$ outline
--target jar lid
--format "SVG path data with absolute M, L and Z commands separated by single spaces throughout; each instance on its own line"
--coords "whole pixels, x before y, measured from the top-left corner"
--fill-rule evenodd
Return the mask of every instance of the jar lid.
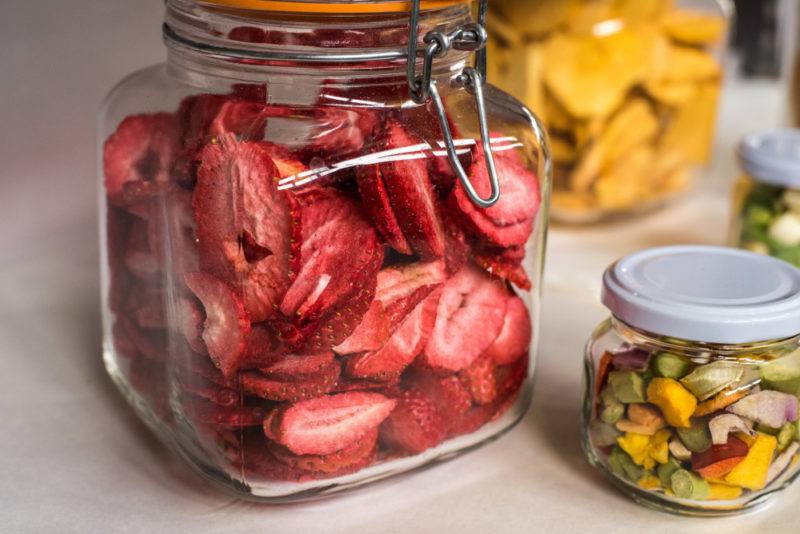
M 746 172 L 758 181 L 780 186 L 793 188 L 800 187 L 800 129 L 777 129 L 746 136 L 741 142 L 738 149 L 738 154 L 741 164 Z
M 800 333 L 800 271 L 789 264 L 771 257 L 741 250 L 723 247 L 686 245 L 647 249 L 622 258 L 608 268 L 603 277 L 602 303 L 619 319 L 632 326 L 660 335 L 702 342 L 728 344 L 751 343 L 790 337 Z
M 411 2 L 398 0 L 246 0 L 202 0 L 202 3 L 224 7 L 260 11 L 284 12 L 293 13 L 328 13 L 355 14 L 401 12 L 409 12 Z M 467 2 L 470 0 L 421 0 L 420 9 L 425 10 L 438 9 Z

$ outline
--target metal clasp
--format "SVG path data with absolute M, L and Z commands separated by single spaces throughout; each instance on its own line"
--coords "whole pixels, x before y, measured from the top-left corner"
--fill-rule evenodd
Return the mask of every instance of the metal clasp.
M 417 38 L 419 22 L 420 0 L 412 0 L 407 59 L 407 78 L 411 94 L 415 102 L 421 104 L 432 98 L 442 131 L 450 165 L 465 189 L 471 201 L 481 208 L 487 208 L 495 204 L 500 198 L 499 182 L 490 143 L 488 122 L 483 93 L 483 86 L 486 75 L 486 42 L 488 37 L 485 28 L 486 13 L 488 8 L 488 0 L 480 0 L 478 22 L 460 26 L 450 33 L 435 31 L 428 32 L 423 39 L 425 45 L 422 74 L 416 74 Z M 446 55 L 451 48 L 458 50 L 476 51 L 476 67 L 467 67 L 457 79 L 470 92 L 475 95 L 483 150 L 489 176 L 491 189 L 489 197 L 483 198 L 478 194 L 459 160 L 444 106 L 432 73 L 434 59 Z

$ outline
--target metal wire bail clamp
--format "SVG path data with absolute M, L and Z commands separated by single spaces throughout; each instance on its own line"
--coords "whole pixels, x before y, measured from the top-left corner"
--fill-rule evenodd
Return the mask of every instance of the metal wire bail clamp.
M 422 75 L 416 73 L 417 39 L 419 22 L 420 0 L 412 0 L 407 58 L 407 79 L 412 97 L 418 104 L 426 102 L 429 98 L 433 100 L 443 135 L 449 162 L 472 202 L 482 208 L 488 208 L 495 204 L 500 198 L 499 182 L 490 143 L 488 123 L 483 92 L 483 86 L 486 76 L 486 42 L 488 37 L 485 28 L 486 15 L 488 8 L 488 0 L 480 0 L 478 22 L 459 26 L 449 34 L 438 31 L 428 32 L 422 40 L 425 44 Z M 432 77 L 433 60 L 447 54 L 451 48 L 476 52 L 476 67 L 468 67 L 456 78 L 464 87 L 475 96 L 483 151 L 490 180 L 491 191 L 488 198 L 483 198 L 478 194 L 459 160 L 444 106 L 435 81 Z

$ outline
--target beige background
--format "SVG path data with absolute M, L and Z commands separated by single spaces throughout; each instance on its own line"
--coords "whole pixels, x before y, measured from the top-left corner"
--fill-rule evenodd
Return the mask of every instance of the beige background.
M 0 532 L 270 532 L 460 532 L 464 533 L 601 532 L 734 532 L 797 533 L 800 485 L 786 492 L 767 510 L 730 519 L 706 520 L 680 518 L 643 509 L 618 494 L 584 463 L 578 440 L 581 346 L 605 313 L 596 300 L 601 270 L 616 257 L 642 247 L 679 242 L 719 243 L 727 225 L 727 182 L 736 173 L 730 150 L 741 133 L 780 122 L 783 108 L 780 90 L 768 83 L 732 84 L 726 99 L 719 160 L 703 186 L 685 203 L 633 224 L 612 225 L 589 231 L 553 231 L 549 253 L 541 353 L 533 409 L 512 433 L 476 452 L 427 471 L 389 481 L 343 497 L 301 506 L 264 507 L 235 501 L 210 490 L 160 446 L 130 414 L 104 374 L 100 364 L 95 192 L 95 111 L 103 95 L 121 76 L 164 57 L 160 36 L 161 2 L 157 0 L 2 0 L 0 13 L 0 332 Z

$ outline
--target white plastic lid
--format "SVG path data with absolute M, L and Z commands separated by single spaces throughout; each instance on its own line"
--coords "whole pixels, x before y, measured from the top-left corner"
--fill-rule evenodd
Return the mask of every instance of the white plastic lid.
M 800 129 L 778 129 L 761 133 L 748 135 L 741 142 L 738 149 L 738 155 L 742 166 L 747 173 L 758 181 L 784 187 L 795 188 L 800 188 Z
M 603 280 L 602 302 L 617 318 L 635 327 L 660 335 L 702 342 L 726 344 L 751 343 L 800 335 L 800 270 L 783 261 L 767 256 L 731 248 L 687 245 L 647 249 L 622 258 L 606 270 Z

